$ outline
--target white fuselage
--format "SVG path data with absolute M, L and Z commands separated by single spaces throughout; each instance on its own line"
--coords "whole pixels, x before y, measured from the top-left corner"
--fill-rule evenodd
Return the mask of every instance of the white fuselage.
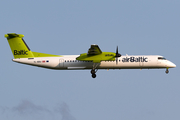
M 86 69 L 91 69 L 94 67 L 97 69 L 144 69 L 163 68 L 171 68 L 176 67 L 176 65 L 168 60 L 162 58 L 164 57 L 157 55 L 135 55 L 127 56 L 129 55 L 119 57 L 117 64 L 116 61 L 101 61 L 101 63 L 94 63 L 91 61 L 79 61 L 75 59 L 80 55 L 64 55 L 61 57 L 43 57 L 29 58 L 25 58 L 13 59 L 13 61 L 20 63 L 36 66 L 41 67 L 52 69 L 56 69 L 63 70 L 67 69 L 67 70 Z

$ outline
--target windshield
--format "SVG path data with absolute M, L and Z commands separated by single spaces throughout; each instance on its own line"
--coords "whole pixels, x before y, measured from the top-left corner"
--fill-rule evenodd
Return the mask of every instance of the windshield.
M 166 58 L 162 57 L 158 57 L 158 60 L 166 60 Z

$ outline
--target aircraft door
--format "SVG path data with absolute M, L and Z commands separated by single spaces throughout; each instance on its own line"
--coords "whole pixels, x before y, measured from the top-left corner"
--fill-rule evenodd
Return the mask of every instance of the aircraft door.
M 60 59 L 59 62 L 59 67 L 62 68 L 64 67 L 64 59 Z

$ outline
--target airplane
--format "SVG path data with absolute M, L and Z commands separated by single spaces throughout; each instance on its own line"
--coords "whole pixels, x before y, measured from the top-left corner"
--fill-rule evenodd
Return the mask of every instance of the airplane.
M 14 59 L 11 60 L 18 63 L 20 63 L 34 66 L 41 67 L 50 69 L 65 70 L 78 70 L 91 69 L 90 74 L 91 72 L 92 78 L 96 78 L 96 73 L 98 69 L 108 69 L 106 70 L 113 69 L 155 69 L 164 68 L 166 69 L 165 73 L 169 73 L 169 68 L 174 68 L 177 66 L 176 65 L 162 56 L 158 55 L 126 55 L 122 56 L 118 51 L 118 47 L 117 46 L 116 53 L 112 52 L 102 52 L 98 45 L 94 44 L 90 46 L 87 53 L 83 53 L 79 55 L 55 55 L 43 53 L 35 52 L 31 51 L 27 44 L 26 43 L 23 38 L 25 36 L 21 34 L 11 33 L 9 33 L 4 35 L 7 39 L 13 55 Z

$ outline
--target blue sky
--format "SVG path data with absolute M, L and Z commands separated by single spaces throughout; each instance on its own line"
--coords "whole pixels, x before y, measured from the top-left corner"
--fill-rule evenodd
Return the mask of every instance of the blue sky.
M 107 120 L 130 120 L 161 120 L 159 119 L 167 120 L 171 119 L 176 120 L 180 119 L 179 113 L 180 107 L 179 67 L 180 23 L 180 2 L 176 0 L 169 1 L 167 0 L 155 0 L 147 1 L 137 0 L 133 1 L 117 0 L 106 1 L 102 0 L 90 1 L 85 1 L 81 0 L 77 1 L 60 1 L 56 0 L 50 1 L 46 0 L 42 1 L 29 0 L 25 1 L 21 0 L 2 0 L 0 3 L 0 30 L 1 40 L 0 49 L 1 53 L 0 72 L 0 119 L 7 120 L 37 120 L 41 119 L 48 120 L 96 120 L 100 119 Z M 119 47 L 119 52 L 123 55 L 162 55 L 177 65 L 175 69 L 170 69 L 170 72 L 167 76 L 164 69 L 154 70 L 98 70 L 96 79 L 91 78 L 90 70 L 70 71 L 51 70 L 30 66 L 20 64 L 12 62 L 13 57 L 7 41 L 3 35 L 7 33 L 16 33 L 25 35 L 24 39 L 32 51 L 62 55 L 77 55 L 86 52 L 91 44 L 98 44 L 102 51 L 115 52 L 117 44 Z

